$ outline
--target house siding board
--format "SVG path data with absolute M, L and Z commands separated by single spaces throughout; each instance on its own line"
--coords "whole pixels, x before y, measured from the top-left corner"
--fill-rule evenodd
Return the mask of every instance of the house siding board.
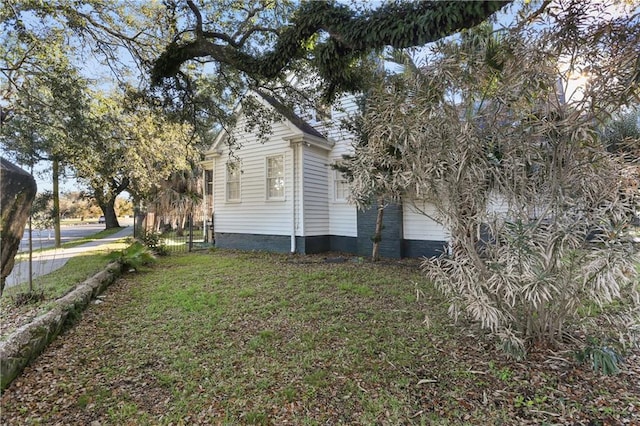
M 505 215 L 508 213 L 509 207 L 506 199 L 501 195 L 495 192 L 490 192 L 489 197 L 487 211 L 490 214 Z
M 335 236 L 354 237 L 358 237 L 358 213 L 356 207 L 344 201 L 336 201 L 335 192 L 335 175 L 332 168 L 329 171 L 329 186 L 328 190 L 330 218 L 329 219 L 329 234 Z M 344 109 L 344 111 L 337 112 L 334 116 L 333 123 L 337 123 L 332 128 L 325 130 L 329 138 L 335 141 L 335 145 L 329 154 L 329 163 L 333 164 L 342 159 L 344 155 L 348 155 L 353 153 L 353 147 L 354 135 L 345 130 L 340 128 L 340 122 L 351 114 L 355 114 L 358 110 L 354 97 L 349 97 L 340 101 L 339 109 Z
M 329 231 L 330 235 L 350 237 L 357 237 L 358 233 L 357 218 L 357 209 L 353 206 L 343 202 L 332 202 L 330 205 L 330 218 Z
M 240 202 L 227 202 L 225 197 L 226 171 L 225 163 L 234 159 L 229 157 L 229 147 L 223 146 L 220 156 L 216 158 L 214 184 L 214 196 L 217 200 L 214 218 L 214 228 L 216 232 L 270 235 L 291 235 L 291 230 L 293 189 L 291 180 L 292 152 L 289 143 L 284 138 L 291 135 L 291 131 L 285 123 L 277 122 L 272 124 L 272 133 L 267 142 L 263 143 L 254 135 L 244 131 L 244 120 L 239 121 L 235 135 L 241 146 L 233 152 L 241 160 L 240 197 Z M 266 200 L 266 157 L 279 154 L 285 155 L 285 199 L 281 201 Z
M 331 235 L 350 237 L 357 237 L 357 208 L 343 200 L 336 200 L 335 191 L 335 174 L 333 169 L 329 169 L 329 186 L 328 191 L 330 216 L 329 219 L 329 231 Z M 341 156 L 353 153 L 353 149 L 351 144 L 351 140 L 340 140 L 334 147 L 334 149 L 330 152 L 329 157 L 330 165 L 344 158 Z
M 310 236 L 329 235 L 328 177 L 327 157 L 326 152 L 312 147 L 305 147 L 304 152 L 304 212 L 305 236 Z
M 417 203 L 414 205 L 405 201 L 403 212 L 403 224 L 404 238 L 410 240 L 441 241 L 448 241 L 450 238 L 449 234 L 445 227 L 435 221 L 431 217 L 436 217 L 436 211 L 434 206 L 429 203 Z

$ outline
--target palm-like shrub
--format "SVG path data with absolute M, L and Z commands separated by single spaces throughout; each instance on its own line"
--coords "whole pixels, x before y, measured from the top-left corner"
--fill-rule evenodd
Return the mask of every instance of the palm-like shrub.
M 623 64 L 622 52 L 600 45 L 599 57 L 589 58 L 589 51 L 575 40 L 550 37 L 545 32 L 538 37 L 520 27 L 498 35 L 482 29 L 455 42 L 438 45 L 436 59 L 418 72 L 393 77 L 370 92 L 362 125 L 369 136 L 367 145 L 358 146 L 349 167 L 353 172 L 352 199 L 365 199 L 373 191 L 433 205 L 433 218 L 443 224 L 450 233 L 450 255 L 423 262 L 424 270 L 450 302 L 450 313 L 455 317 L 463 315 L 501 339 L 510 353 L 523 354 L 528 343 L 536 340 L 559 341 L 568 325 L 579 325 L 580 313 L 591 307 L 601 307 L 623 298 L 638 319 L 638 296 L 635 249 L 627 237 L 634 206 L 625 194 L 623 160 L 605 149 L 597 129 L 598 118 L 603 118 L 634 90 L 621 79 L 626 71 L 611 64 Z M 560 54 L 573 55 L 576 61 L 590 61 L 591 70 L 601 73 L 579 98 L 568 99 L 559 83 Z M 379 178 L 374 164 L 382 164 L 394 172 Z M 585 35 L 584 43 L 603 40 L 595 33 Z M 580 11 L 566 19 L 592 19 Z
M 156 258 L 153 252 L 146 246 L 139 242 L 136 242 L 125 249 L 110 253 L 107 257 L 111 260 L 117 261 L 122 265 L 124 269 L 133 270 L 137 271 L 144 266 L 148 265 L 156 261 Z

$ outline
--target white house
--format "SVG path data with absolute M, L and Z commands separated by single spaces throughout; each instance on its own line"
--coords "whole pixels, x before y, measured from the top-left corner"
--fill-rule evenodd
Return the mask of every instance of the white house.
M 240 109 L 236 126 L 230 131 L 240 146 L 230 152 L 228 132 L 220 134 L 205 155 L 203 166 L 205 173 L 205 202 L 206 216 L 211 217 L 214 240 L 216 247 L 307 254 L 325 252 L 341 252 L 370 256 L 376 216 L 375 208 L 361 212 L 347 202 L 348 182 L 330 165 L 352 150 L 352 136 L 339 127 L 340 119 L 350 113 L 357 112 L 357 107 L 353 96 L 341 99 L 337 108 L 306 120 L 287 110 L 271 96 L 255 93 L 256 98 L 265 106 L 277 112 L 283 119 L 272 124 L 272 130 L 265 143 L 255 133 L 246 131 L 247 120 Z M 439 255 L 446 247 L 447 234 L 443 227 L 418 211 L 408 203 L 386 207 L 380 254 L 384 257 L 414 257 Z

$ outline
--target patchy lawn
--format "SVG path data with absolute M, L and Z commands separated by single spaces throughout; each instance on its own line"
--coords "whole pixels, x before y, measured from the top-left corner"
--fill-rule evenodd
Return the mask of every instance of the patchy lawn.
M 70 292 L 79 284 L 105 268 L 110 261 L 106 258 L 105 254 L 111 251 L 121 250 L 131 245 L 127 238 L 118 241 L 107 243 L 70 258 L 63 267 L 48 274 L 35 277 L 32 283 L 33 289 L 29 292 L 29 283 L 25 282 L 17 285 L 5 287 L 3 294 L 0 300 L 0 341 L 4 339 L 18 328 L 26 324 L 38 316 L 50 311 L 55 300 Z M 68 248 L 92 241 L 107 237 L 119 231 L 121 227 L 99 232 L 91 236 L 63 244 L 63 248 Z M 18 255 L 17 260 L 24 261 L 25 253 Z
M 327 263 L 322 256 L 295 256 L 217 251 L 213 253 L 185 254 L 164 258 L 148 272 L 123 277 L 104 294 L 103 303 L 91 305 L 77 325 L 58 338 L 2 395 L 2 424 L 219 424 L 509 424 L 582 424 L 587 425 L 640 424 L 640 357 L 637 352 L 628 354 L 622 372 L 612 377 L 597 375 L 575 361 L 572 348 L 536 348 L 525 362 L 510 361 L 483 334 L 450 323 L 444 303 L 411 262 L 372 264 L 354 258 L 342 263 Z

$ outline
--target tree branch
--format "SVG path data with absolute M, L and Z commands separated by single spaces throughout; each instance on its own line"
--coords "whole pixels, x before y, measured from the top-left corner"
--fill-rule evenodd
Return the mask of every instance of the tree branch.
M 359 79 L 349 68 L 353 60 L 386 46 L 401 48 L 424 45 L 466 28 L 475 26 L 513 0 L 476 2 L 430 1 L 385 5 L 374 11 L 358 16 L 349 7 L 329 1 L 313 1 L 301 5 L 289 26 L 279 33 L 278 41 L 273 49 L 260 55 L 252 56 L 240 50 L 250 35 L 264 29 L 259 27 L 250 28 L 237 43 L 224 33 L 205 33 L 202 29 L 202 16 L 191 0 L 187 2 L 196 17 L 196 40 L 171 42 L 156 61 L 152 71 L 152 81 L 158 85 L 163 78 L 175 76 L 183 63 L 201 57 L 210 57 L 219 62 L 227 64 L 257 79 L 270 79 L 276 77 L 294 61 L 306 57 L 309 51 L 304 45 L 318 32 L 325 31 L 330 35 L 327 41 L 316 44 L 313 50 L 313 59 L 321 76 L 329 81 L 337 89 L 358 90 Z M 223 45 L 213 42 L 212 38 L 227 43 Z

